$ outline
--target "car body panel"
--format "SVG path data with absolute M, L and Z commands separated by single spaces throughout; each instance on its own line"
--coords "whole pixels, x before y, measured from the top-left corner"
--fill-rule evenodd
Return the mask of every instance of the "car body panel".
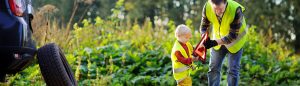
M 0 3 L 0 54 L 0 71 L 5 71 L 5 73 L 16 73 L 20 71 L 25 68 L 33 61 L 37 51 L 36 47 L 35 42 L 32 38 L 32 29 L 30 25 L 30 20 L 26 20 L 29 14 L 33 13 L 32 7 L 31 5 L 26 6 L 28 10 L 25 11 L 24 16 L 20 17 L 19 16 L 15 16 L 10 10 L 9 6 L 8 5 L 8 0 L 1 0 Z M 29 2 L 30 1 L 31 3 L 31 0 L 27 1 Z

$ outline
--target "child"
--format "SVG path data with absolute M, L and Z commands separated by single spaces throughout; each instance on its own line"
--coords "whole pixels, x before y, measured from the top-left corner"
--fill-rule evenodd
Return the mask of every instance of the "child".
M 192 57 L 192 53 L 193 49 L 192 45 L 188 42 L 192 35 L 191 31 L 187 26 L 183 25 L 178 25 L 175 32 L 175 37 L 177 38 L 172 49 L 171 57 L 172 63 L 173 75 L 176 81 L 178 86 L 192 86 L 192 80 L 190 76 L 190 72 L 192 68 L 193 60 L 196 60 L 196 58 L 193 59 Z

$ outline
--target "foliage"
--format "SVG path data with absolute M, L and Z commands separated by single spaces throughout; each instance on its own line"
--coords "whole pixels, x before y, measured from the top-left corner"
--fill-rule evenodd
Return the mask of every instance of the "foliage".
M 66 23 L 70 23 L 66 20 L 75 19 L 73 20 L 77 22 L 70 22 L 73 23 L 78 23 L 83 21 L 83 19 L 95 18 L 98 16 L 105 19 L 109 19 L 112 14 L 119 10 L 115 10 L 116 7 L 121 9 L 123 12 L 113 16 L 118 16 L 124 19 L 125 18 L 131 20 L 137 20 L 139 24 L 143 23 L 145 18 L 149 17 L 153 23 L 157 19 L 162 22 L 166 22 L 170 20 L 174 21 L 175 25 L 179 24 L 184 23 L 189 19 L 193 21 L 192 26 L 198 28 L 201 21 L 202 12 L 202 8 L 207 0 L 50 0 L 52 1 L 43 0 L 33 1 L 34 7 L 39 8 L 47 4 L 52 4 L 59 9 L 58 13 L 54 15 L 56 18 L 60 18 L 59 22 Z M 272 29 L 274 35 L 274 39 L 277 41 L 284 36 L 284 40 L 289 46 L 293 46 L 295 50 L 300 50 L 300 44 L 298 43 L 300 40 L 300 30 L 296 29 L 300 24 L 299 15 L 300 9 L 300 5 L 299 0 L 262 0 L 258 1 L 252 0 L 235 0 L 243 5 L 246 9 L 244 15 L 246 19 L 248 24 L 252 24 L 265 31 Z M 62 2 L 65 5 L 61 5 Z M 75 13 L 73 17 L 71 16 Z M 119 2 L 122 1 L 122 3 Z
M 63 49 L 68 60 L 80 85 L 141 85 L 141 86 L 148 85 L 175 85 L 176 83 L 172 76 L 170 56 L 171 49 L 175 40 L 174 31 L 167 31 L 175 25 L 173 24 L 168 24 L 168 26 L 162 27 L 153 26 L 148 18 L 141 26 L 137 23 L 129 23 L 132 21 L 122 22 L 115 22 L 111 20 L 104 20 L 99 17 L 96 17 L 93 22 L 89 20 L 84 20 L 82 23 L 83 26 L 78 26 L 78 24 L 73 25 L 74 30 L 70 30 L 70 42 L 68 47 L 64 46 Z M 300 71 L 298 63 L 300 62 L 299 57 L 296 57 L 289 48 L 284 45 L 284 41 L 277 41 L 263 40 L 266 39 L 270 39 L 271 36 L 262 34 L 264 32 L 258 32 L 256 26 L 250 26 L 248 35 L 250 35 L 245 46 L 244 52 L 241 63 L 240 78 L 241 76 L 240 83 L 242 85 L 292 85 L 296 85 L 300 84 L 298 79 L 300 75 L 295 72 Z M 38 69 L 38 65 L 36 64 L 19 73 L 11 76 L 8 83 L 10 85 L 29 85 L 33 84 L 38 85 L 45 85 Z M 207 79 L 206 74 L 208 70 L 208 65 L 197 62 L 198 68 L 192 72 L 193 84 L 196 85 L 207 85 Z M 221 84 L 226 85 L 226 77 L 227 63 L 225 60 L 225 65 L 223 68 Z M 195 45 L 200 39 L 198 32 L 195 32 L 191 41 Z M 187 25 L 192 22 L 188 20 Z

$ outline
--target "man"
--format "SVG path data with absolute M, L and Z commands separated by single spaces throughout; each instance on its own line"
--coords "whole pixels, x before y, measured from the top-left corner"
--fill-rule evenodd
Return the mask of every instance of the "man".
M 239 78 L 240 60 L 242 56 L 243 48 L 243 46 L 247 39 L 246 34 L 246 23 L 243 15 L 244 7 L 238 3 L 232 0 L 208 0 L 208 1 L 203 8 L 202 17 L 201 27 L 200 28 L 201 34 L 207 33 L 211 30 L 207 29 L 212 25 L 212 34 L 210 34 L 211 38 L 212 39 L 208 38 L 208 39 L 204 44 L 205 48 L 207 49 L 212 48 L 211 51 L 211 57 L 209 62 L 208 81 L 209 86 L 219 86 L 220 84 L 221 69 L 223 61 L 227 53 L 228 57 L 228 62 L 229 68 L 227 72 L 227 81 L 228 86 L 237 86 Z

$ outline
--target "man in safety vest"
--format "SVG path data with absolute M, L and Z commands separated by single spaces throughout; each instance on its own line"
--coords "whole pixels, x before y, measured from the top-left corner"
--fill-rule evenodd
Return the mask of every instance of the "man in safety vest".
M 207 49 L 212 48 L 211 51 L 211 57 L 209 62 L 208 81 L 209 86 L 219 86 L 220 84 L 221 69 L 224 58 L 227 53 L 228 57 L 228 65 L 229 65 L 227 73 L 227 85 L 230 86 L 237 86 L 238 84 L 239 76 L 240 62 L 241 56 L 242 58 L 243 47 L 247 39 L 246 34 L 247 34 L 246 25 L 245 19 L 243 15 L 244 10 L 245 10 L 243 6 L 236 2 L 232 0 L 208 0 L 208 2 L 204 5 L 202 15 L 202 20 L 200 30 L 202 35 L 203 34 L 210 31 L 213 31 L 211 32 L 210 37 L 204 44 L 205 48 Z M 207 29 L 211 26 L 212 26 L 212 30 Z
M 183 25 L 179 25 L 176 29 L 175 33 L 175 37 L 177 38 L 172 49 L 171 56 L 172 63 L 173 75 L 176 81 L 178 86 L 191 86 L 192 84 L 192 80 L 190 76 L 190 72 L 193 68 L 193 61 L 196 61 L 197 59 L 198 58 L 193 58 L 192 55 L 193 49 L 192 45 L 188 42 L 191 37 L 192 36 L 191 31 L 187 26 Z

